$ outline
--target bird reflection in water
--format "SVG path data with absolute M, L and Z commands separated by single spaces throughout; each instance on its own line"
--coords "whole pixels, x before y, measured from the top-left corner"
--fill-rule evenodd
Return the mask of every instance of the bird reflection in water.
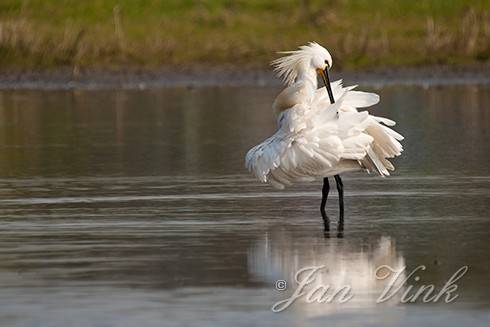
M 279 301 L 292 297 L 301 285 L 294 279 L 298 270 L 324 266 L 311 277 L 312 282 L 303 288 L 304 293 L 316 289 L 328 289 L 324 294 L 331 298 L 335 292 L 338 296 L 346 286 L 350 288 L 351 297 L 346 303 L 341 303 L 338 298 L 322 303 L 307 301 L 306 296 L 300 297 L 289 306 L 287 310 L 299 310 L 308 316 L 313 316 L 334 313 L 344 309 L 362 308 L 367 309 L 382 305 L 395 305 L 400 303 L 400 297 L 404 288 L 402 284 L 405 279 L 405 272 L 400 273 L 397 279 L 391 278 L 377 279 L 377 269 L 385 265 L 397 271 L 402 271 L 405 266 L 405 261 L 403 257 L 396 249 L 395 242 L 391 237 L 383 236 L 366 238 L 361 236 L 343 239 L 315 237 L 308 235 L 299 235 L 291 231 L 281 230 L 266 233 L 263 239 L 259 240 L 249 249 L 248 258 L 248 268 L 252 276 L 262 281 L 273 285 L 279 280 L 285 280 L 287 287 L 283 292 L 277 291 Z M 390 286 L 394 288 L 400 287 L 400 291 L 387 301 L 378 305 L 377 300 L 386 288 Z

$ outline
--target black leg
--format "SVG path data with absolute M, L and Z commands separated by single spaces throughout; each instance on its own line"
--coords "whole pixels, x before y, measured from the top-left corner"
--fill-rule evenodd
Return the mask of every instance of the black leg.
M 324 228 L 325 232 L 330 230 L 329 225 L 329 219 L 326 213 L 325 208 L 330 188 L 328 179 L 326 176 L 323 180 L 322 195 L 321 207 L 320 208 L 321 213 L 324 223 Z
M 343 188 L 343 184 L 340 175 L 336 175 L 334 176 L 337 186 L 337 187 L 339 198 L 339 219 L 338 230 L 339 232 L 343 231 L 344 227 L 344 207 Z

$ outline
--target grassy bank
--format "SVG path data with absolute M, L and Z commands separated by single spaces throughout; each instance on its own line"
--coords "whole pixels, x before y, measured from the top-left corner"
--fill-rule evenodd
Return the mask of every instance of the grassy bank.
M 293 48 L 310 40 L 315 40 L 327 46 L 333 54 L 336 66 L 346 68 L 371 67 L 379 65 L 454 64 L 488 63 L 490 56 L 490 0 L 430 0 L 414 1 L 392 0 L 328 0 L 253 0 L 247 1 L 199 0 L 1 0 L 0 5 L 0 68 L 50 68 L 64 66 L 79 68 L 96 68 L 147 67 L 177 65 L 225 64 L 263 66 L 275 56 L 275 51 Z

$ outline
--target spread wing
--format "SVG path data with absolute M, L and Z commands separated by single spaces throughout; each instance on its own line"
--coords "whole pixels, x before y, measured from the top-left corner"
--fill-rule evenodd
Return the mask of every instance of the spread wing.
M 269 182 L 274 186 L 278 188 L 282 188 L 286 185 L 290 185 L 293 181 L 300 181 L 311 180 L 315 172 L 319 167 L 318 163 L 321 162 L 323 166 L 333 167 L 339 160 L 339 155 L 342 151 L 342 145 L 339 138 L 334 135 L 327 135 L 321 138 L 312 131 L 308 129 L 308 123 L 304 118 L 306 108 L 300 105 L 297 105 L 292 108 L 282 113 L 279 118 L 279 128 L 275 134 L 249 151 L 246 157 L 246 167 L 255 174 L 257 178 L 264 182 Z
M 359 169 L 358 163 L 354 165 L 347 160 L 359 160 L 365 156 L 372 138 L 361 132 L 367 127 L 368 113 L 347 113 L 339 117 L 337 112 L 342 104 L 341 98 L 336 104 L 321 108 L 299 104 L 281 113 L 278 119 L 279 127 L 275 134 L 249 151 L 246 157 L 246 167 L 255 174 L 259 180 L 270 183 L 277 188 L 282 188 L 295 182 L 312 180 L 341 171 Z
M 325 88 L 317 89 L 311 103 L 297 104 L 279 114 L 278 119 L 279 127 L 275 134 L 250 150 L 246 156 L 246 166 L 260 181 L 267 182 L 279 189 L 298 181 L 306 181 L 360 169 L 366 169 L 382 176 L 387 176 L 394 167 L 387 159 L 401 154 L 402 147 L 399 141 L 404 138 L 387 126 L 393 126 L 394 122 L 388 119 L 370 115 L 367 111 L 358 112 L 357 108 L 372 106 L 380 100 L 377 94 L 353 91 L 354 87 L 343 87 L 340 80 L 331 84 L 336 103 L 331 105 Z

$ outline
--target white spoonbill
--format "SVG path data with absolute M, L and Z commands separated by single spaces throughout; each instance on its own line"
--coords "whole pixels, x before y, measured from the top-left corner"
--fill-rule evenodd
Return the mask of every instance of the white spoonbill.
M 277 118 L 278 129 L 274 135 L 248 151 L 245 159 L 247 168 L 261 181 L 280 189 L 297 182 L 311 181 L 323 178 L 322 199 L 320 209 L 324 224 L 325 231 L 329 231 L 329 219 L 325 211 L 325 207 L 329 191 L 328 177 L 335 177 L 339 198 L 339 231 L 343 231 L 344 219 L 343 186 L 340 174 L 360 170 L 386 177 L 394 167 L 387 159 L 400 155 L 403 149 L 399 141 L 403 140 L 402 136 L 387 126 L 395 126 L 395 121 L 371 115 L 366 111 L 358 112 L 357 108 L 361 108 L 371 106 L 379 102 L 379 95 L 372 93 L 354 91 L 355 86 L 343 87 L 341 80 L 330 83 L 328 71 L 332 66 L 332 57 L 327 50 L 314 41 L 294 51 L 281 52 L 287 55 L 271 62 L 279 76 L 287 86 L 276 98 L 272 106 Z M 317 79 L 318 74 L 323 80 L 326 88 L 318 88 Z

